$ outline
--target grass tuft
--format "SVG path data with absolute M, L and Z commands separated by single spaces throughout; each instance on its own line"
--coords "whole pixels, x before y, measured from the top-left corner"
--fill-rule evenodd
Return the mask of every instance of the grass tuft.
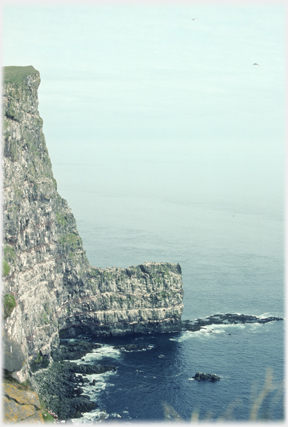
M 9 83 L 7 82 L 13 83 L 17 85 L 22 85 L 25 79 L 28 75 L 39 74 L 39 73 L 34 67 L 30 65 L 31 66 L 22 66 L 24 67 L 16 66 L 9 66 L 3 67 L 3 77 L 4 83 Z

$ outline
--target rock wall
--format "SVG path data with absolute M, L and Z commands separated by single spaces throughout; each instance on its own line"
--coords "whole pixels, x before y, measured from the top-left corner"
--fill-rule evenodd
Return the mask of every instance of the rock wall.
M 59 335 L 70 336 L 90 332 L 95 334 L 115 335 L 132 333 L 166 332 L 179 329 L 183 305 L 183 290 L 180 264 L 166 263 L 147 263 L 127 268 L 115 268 L 101 269 L 90 266 L 77 229 L 75 219 L 66 201 L 58 193 L 42 128 L 43 123 L 38 111 L 38 87 L 40 83 L 40 73 L 31 66 L 25 67 L 4 67 L 3 96 L 3 250 L 4 265 L 3 294 L 10 302 L 15 298 L 15 306 L 5 307 L 4 331 L 8 339 L 19 345 L 26 361 L 21 370 L 22 377 L 36 357 L 47 355 L 59 345 Z
M 27 390 L 19 389 L 19 386 L 11 383 L 5 382 L 3 386 L 4 397 L 3 400 L 3 410 L 4 420 L 5 424 L 8 423 L 22 422 L 29 423 L 43 423 L 44 421 L 40 406 L 39 398 L 36 392 L 32 390 Z

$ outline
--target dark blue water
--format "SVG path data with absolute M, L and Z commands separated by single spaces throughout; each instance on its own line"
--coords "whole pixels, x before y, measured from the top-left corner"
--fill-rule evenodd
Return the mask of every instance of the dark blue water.
M 135 421 L 163 421 L 165 414 L 165 406 L 173 420 L 179 415 L 182 420 L 190 421 L 192 413 L 199 413 L 199 419 L 205 419 L 209 416 L 216 419 L 224 415 L 230 405 L 235 405 L 233 412 L 228 418 L 245 421 L 249 419 L 253 402 L 263 389 L 266 374 L 271 374 L 276 388 L 270 394 L 258 412 L 258 419 L 268 417 L 275 420 L 283 419 L 283 389 L 281 385 L 283 378 L 283 323 L 275 322 L 267 325 L 227 326 L 210 327 L 206 332 L 173 334 L 98 340 L 104 346 L 96 352 L 86 355 L 84 363 L 99 363 L 112 364 L 117 367 L 117 372 L 100 375 L 88 375 L 89 380 L 97 379 L 96 385 L 84 387 L 85 393 L 98 402 L 99 408 L 83 416 L 78 422 L 95 422 L 101 419 Z M 218 383 L 198 382 L 192 379 L 196 371 L 216 373 L 222 378 Z M 126 343 L 149 344 L 148 349 L 129 351 L 114 349 L 112 346 Z
M 111 266 L 126 267 L 148 261 L 160 261 L 179 262 L 183 270 L 184 302 L 183 319 L 193 319 L 219 313 L 241 313 L 262 316 L 284 316 L 284 278 L 283 217 L 281 206 L 255 205 L 251 201 L 241 202 L 236 198 L 225 203 L 208 200 L 197 200 L 188 194 L 186 198 L 178 198 L 176 193 L 169 195 L 118 193 L 100 191 L 96 181 L 91 181 L 92 169 L 83 174 L 80 186 L 78 173 L 74 180 L 71 170 L 76 166 L 56 165 L 56 176 L 60 194 L 67 199 L 73 211 L 90 263 L 95 266 L 104 267 Z M 99 376 L 88 376 L 99 381 L 93 386 L 85 387 L 85 393 L 98 402 L 99 408 L 77 420 L 85 423 L 106 419 L 150 421 L 163 420 L 168 416 L 190 421 L 192 413 L 199 414 L 199 419 L 216 419 L 230 409 L 229 419 L 249 420 L 252 403 L 263 389 L 266 375 L 271 375 L 274 389 L 268 396 L 259 411 L 258 418 L 282 419 L 284 415 L 282 382 L 284 378 L 284 321 L 258 325 L 212 326 L 201 332 L 186 332 L 170 335 L 138 336 L 97 340 L 103 344 L 102 349 L 85 356 L 86 362 L 112 364 L 117 367 L 117 371 Z M 219 374 L 221 380 L 215 383 L 194 381 L 192 377 L 197 371 Z M 115 349 L 112 346 L 124 343 L 148 344 L 148 349 L 128 352 Z

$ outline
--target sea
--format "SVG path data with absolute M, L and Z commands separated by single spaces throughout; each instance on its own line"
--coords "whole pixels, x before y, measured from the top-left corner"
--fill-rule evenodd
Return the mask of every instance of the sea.
M 284 266 L 284 214 L 281 203 L 275 206 L 237 200 L 205 200 L 173 191 L 165 193 L 145 192 L 105 191 L 104 187 L 98 186 L 93 165 L 56 163 L 53 167 L 60 195 L 66 199 L 74 214 L 90 264 L 97 267 L 127 267 L 149 261 L 173 262 L 181 264 L 184 292 L 182 320 L 192 320 L 220 313 L 240 313 L 262 317 L 275 316 L 285 317 Z M 101 348 L 88 353 L 79 363 L 114 365 L 117 370 L 98 375 L 88 375 L 89 381 L 97 380 L 94 385 L 84 385 L 84 393 L 99 404 L 98 408 L 71 421 L 75 423 L 93 423 L 106 421 L 155 422 L 171 420 L 188 422 L 226 420 L 244 421 L 261 420 L 283 421 L 285 417 L 284 368 L 285 319 L 264 324 L 212 325 L 197 332 L 186 331 L 168 334 L 135 335 L 123 337 L 95 338 L 86 335 L 78 338 L 101 344 Z M 193 377 L 197 371 L 220 375 L 220 382 L 197 382 Z M 139 348 L 129 349 L 122 347 L 128 344 L 139 344 Z

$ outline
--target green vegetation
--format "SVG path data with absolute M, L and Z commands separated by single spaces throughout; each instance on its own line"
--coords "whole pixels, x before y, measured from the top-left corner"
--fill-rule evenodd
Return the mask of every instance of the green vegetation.
M 16 201 L 14 202 L 21 202 L 21 200 L 23 196 L 23 192 L 20 188 L 16 187 L 12 188 L 14 189 L 14 194 Z
M 42 319 L 43 323 L 47 325 L 48 324 L 50 323 L 49 319 L 45 311 L 42 315 Z
M 10 246 L 6 245 L 5 244 L 4 251 L 4 257 L 6 261 L 7 259 L 7 262 L 12 261 L 16 259 L 16 254 L 14 248 Z
M 22 84 L 24 80 L 28 75 L 39 74 L 39 72 L 32 66 L 22 66 L 24 67 L 16 66 L 5 66 L 7 67 L 3 67 L 3 77 L 4 83 L 9 83 L 7 82 L 13 83 L 16 85 L 20 85 Z
M 42 353 L 39 351 L 38 352 L 37 357 L 35 361 L 35 363 L 41 363 L 43 359 Z
M 74 251 L 81 246 L 81 241 L 80 237 L 72 233 L 67 233 L 69 234 L 62 235 L 59 240 L 59 243 L 66 247 L 70 248 L 73 252 Z
M 170 296 L 170 294 L 166 293 L 168 292 L 163 291 L 161 292 L 160 293 L 160 298 L 163 299 L 164 299 Z
M 5 139 L 4 144 L 4 156 L 11 159 L 12 163 L 13 162 L 17 161 L 19 156 L 18 149 L 17 141 L 14 139 L 10 139 L 12 140 Z
M 104 271 L 103 274 L 103 278 L 110 280 L 113 278 L 113 273 L 111 272 Z
M 55 178 L 52 178 L 52 181 L 54 185 L 55 190 L 57 190 L 57 182 Z
M 47 409 L 42 409 L 42 404 L 41 406 L 41 410 L 44 421 L 45 422 L 53 422 L 53 424 L 55 420 L 53 416 L 51 415 L 50 414 Z
M 64 227 L 66 226 L 67 222 L 67 221 L 64 216 L 64 215 L 59 212 L 56 212 L 57 222 L 60 225 Z
M 7 276 L 9 274 L 10 268 L 10 267 L 6 260 L 4 258 L 2 266 L 2 272 L 3 276 Z
M 52 313 L 50 306 L 50 303 L 49 302 L 45 302 L 43 305 L 43 307 L 45 311 L 48 315 L 51 315 Z
M 20 210 L 20 204 L 15 204 L 13 205 L 8 207 L 7 210 L 9 213 L 10 214 L 15 214 L 17 215 Z
M 69 316 L 73 311 L 73 307 L 67 306 L 67 315 Z
M 38 351 L 37 358 L 33 358 L 35 359 L 30 362 L 30 368 L 33 373 L 41 369 L 47 368 L 49 365 L 49 357 L 45 355 L 43 356 L 41 352 L 42 351 Z
M 96 277 L 100 275 L 99 271 L 97 270 L 93 267 L 91 267 L 88 272 L 91 277 Z
M 40 127 L 44 126 L 43 125 L 43 119 L 39 116 L 40 117 L 35 117 L 35 126 Z
M 38 142 L 28 129 L 24 129 L 23 134 L 23 138 L 30 154 L 31 154 L 32 159 L 33 163 L 37 160 L 36 159 L 38 160 L 40 156 L 38 146 L 35 144 L 39 144 L 39 140 Z M 34 165 L 33 165 L 34 167 L 36 166 Z
M 16 305 L 16 301 L 13 295 L 7 293 L 4 297 L 4 319 L 7 319 L 11 314 Z

